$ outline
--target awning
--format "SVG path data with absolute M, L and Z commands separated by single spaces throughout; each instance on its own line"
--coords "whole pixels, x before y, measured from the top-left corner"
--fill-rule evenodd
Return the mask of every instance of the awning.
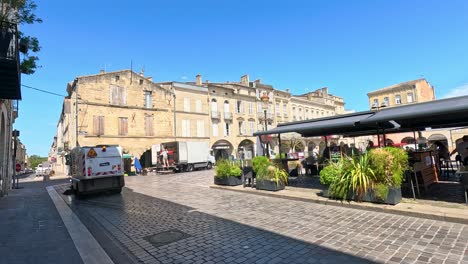
M 373 133 L 375 134 L 377 130 L 377 125 L 371 124 L 362 126 L 361 121 L 368 118 L 375 113 L 372 111 L 365 111 L 367 112 L 362 112 L 344 115 L 334 116 L 323 118 L 303 121 L 280 124 L 276 128 L 266 131 L 261 131 L 254 133 L 255 136 L 269 134 L 279 134 L 292 132 L 296 132 L 305 137 L 329 135 L 335 134 L 342 135 L 350 133 L 367 132 Z M 391 124 L 384 122 L 384 126 L 388 128 L 394 128 Z
M 133 158 L 133 155 L 129 154 L 123 154 L 122 157 L 124 159 L 129 158 Z
M 432 101 L 422 103 L 418 103 L 383 109 L 367 119 L 361 121 L 361 125 L 375 125 L 383 122 L 387 122 L 391 120 L 397 123 L 401 126 L 400 131 L 419 130 L 423 130 L 428 127 L 435 128 L 445 128 L 461 126 L 468 126 L 468 96 L 460 96 L 462 97 L 457 97 Z

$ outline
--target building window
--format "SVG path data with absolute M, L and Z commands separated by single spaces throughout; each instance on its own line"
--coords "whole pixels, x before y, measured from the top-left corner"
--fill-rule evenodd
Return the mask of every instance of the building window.
M 143 83 L 143 79 L 140 79 L 139 82 L 140 85 L 144 84 Z
M 374 99 L 372 104 L 371 108 L 374 108 L 379 107 L 379 103 L 378 99 Z
M 255 128 L 255 122 L 253 121 L 249 121 L 250 130 L 250 134 L 253 134 L 255 131 L 254 132 Z
M 278 103 L 276 103 L 276 113 L 280 113 L 281 112 L 280 109 L 280 104 Z
M 249 114 L 253 114 L 253 102 L 249 102 L 248 107 L 249 107 L 248 110 Z
M 414 93 L 407 93 L 407 101 L 408 103 L 412 103 L 414 101 L 413 94 Z
M 126 105 L 126 91 L 125 87 L 115 86 L 117 85 L 111 85 L 110 88 L 110 104 L 115 105 Z
M 239 121 L 238 123 L 239 131 L 239 135 L 243 135 L 243 121 Z
M 229 136 L 230 134 L 230 128 L 229 123 L 225 123 L 224 136 Z
M 198 113 L 202 113 L 202 101 L 198 99 L 197 101 L 196 99 L 196 112 Z
M 396 95 L 395 98 L 395 104 L 398 104 L 396 105 L 401 104 L 401 96 L 400 95 Z
M 146 91 L 144 92 L 145 100 L 145 108 L 152 108 L 152 92 L 150 91 Z
M 204 125 L 204 120 L 197 120 L 197 137 L 204 137 L 205 135 L 204 129 L 205 123 Z
M 307 108 L 305 111 L 305 117 L 306 119 L 310 119 L 309 115 L 309 111 Z
M 184 98 L 184 112 L 190 112 L 190 99 L 188 98 Z
M 120 77 L 121 76 L 117 75 L 116 74 L 115 79 L 116 82 L 119 81 Z
M 145 118 L 145 135 L 148 136 L 154 136 L 153 125 L 153 116 L 151 115 L 146 115 Z
M 389 106 L 389 97 L 384 97 L 383 106 Z
M 104 116 L 93 116 L 93 134 L 98 136 L 103 135 L 104 135 Z
M 191 136 L 190 129 L 191 131 L 190 126 L 190 120 L 182 120 L 182 137 L 189 137 Z
M 212 126 L 213 131 L 212 132 L 214 133 L 212 133 L 214 137 L 217 137 L 219 135 L 218 131 L 219 133 L 219 128 L 218 123 L 213 123 Z
M 243 102 L 241 101 L 237 101 L 236 105 L 236 109 L 237 113 L 243 113 L 244 111 Z
M 128 134 L 128 118 L 126 117 L 119 117 L 118 130 L 118 135 L 121 136 L 127 136 Z

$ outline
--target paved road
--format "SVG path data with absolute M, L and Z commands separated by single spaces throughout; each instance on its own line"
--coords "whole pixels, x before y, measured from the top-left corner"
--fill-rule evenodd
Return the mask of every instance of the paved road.
M 247 194 L 208 188 L 213 180 L 213 171 L 201 171 L 174 175 L 126 177 L 127 186 L 121 195 L 105 195 L 91 196 L 79 201 L 66 198 L 80 218 L 90 219 L 108 233 L 123 253 L 130 255 L 135 262 L 152 263 L 384 263 L 468 263 L 468 226 L 458 224 L 345 208 Z M 168 231 L 179 236 L 177 241 L 169 243 L 167 236 L 160 236 L 157 243 L 151 243 L 150 236 Z

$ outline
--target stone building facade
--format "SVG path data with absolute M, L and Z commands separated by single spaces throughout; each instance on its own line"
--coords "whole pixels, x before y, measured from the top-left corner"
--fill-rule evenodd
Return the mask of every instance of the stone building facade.
M 147 160 L 152 145 L 175 140 L 188 141 L 208 141 L 216 158 L 248 158 L 254 156 L 258 147 L 254 132 L 265 129 L 265 106 L 267 110 L 266 117 L 267 129 L 273 129 L 278 123 L 316 118 L 344 113 L 344 103 L 342 98 L 329 94 L 327 87 L 305 94 L 296 96 L 287 91 L 282 91 L 258 80 L 251 82 L 248 75 L 242 76 L 239 82 L 226 82 L 220 83 L 202 82 L 202 78 L 199 74 L 194 82 L 153 82 L 152 79 L 127 70 L 78 77 L 67 85 L 68 96 L 64 100 L 62 111 L 57 127 L 57 133 L 50 156 L 56 156 L 56 167 L 58 171 L 64 170 L 64 155 L 75 146 L 106 144 L 119 144 L 127 154 Z M 310 143 L 321 139 L 302 139 L 296 135 L 292 136 L 301 141 L 300 147 L 296 147 L 294 151 L 306 151 Z M 279 149 L 277 137 L 270 138 L 273 153 L 278 153 Z M 288 135 L 285 135 L 283 151 L 291 151 L 287 147 Z M 261 98 L 264 94 L 268 95 L 268 103 L 262 103 Z
M 418 79 L 382 88 L 368 93 L 369 104 L 369 108 L 378 110 L 384 107 L 395 107 L 407 104 L 415 103 L 419 103 L 436 100 L 435 91 L 434 87 L 425 79 Z M 468 129 L 464 128 L 440 129 L 428 129 L 424 131 L 417 131 L 416 136 L 412 133 L 406 133 L 390 134 L 386 136 L 387 143 L 397 144 L 401 143 L 410 144 L 416 144 L 418 139 L 420 139 L 430 144 L 436 141 L 440 141 L 448 147 L 450 151 L 454 149 L 457 143 L 464 135 L 468 134 Z M 383 142 L 383 136 L 379 139 Z M 373 139 L 378 141 L 377 136 Z

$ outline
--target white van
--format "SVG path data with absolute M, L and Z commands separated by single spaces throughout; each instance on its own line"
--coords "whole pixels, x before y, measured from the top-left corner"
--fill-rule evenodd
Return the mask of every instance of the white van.
M 77 147 L 72 150 L 70 154 L 72 188 L 78 196 L 79 195 L 85 193 L 89 193 L 109 190 L 120 193 L 124 184 L 124 172 L 121 147 L 106 145 L 96 145 L 98 146 Z

